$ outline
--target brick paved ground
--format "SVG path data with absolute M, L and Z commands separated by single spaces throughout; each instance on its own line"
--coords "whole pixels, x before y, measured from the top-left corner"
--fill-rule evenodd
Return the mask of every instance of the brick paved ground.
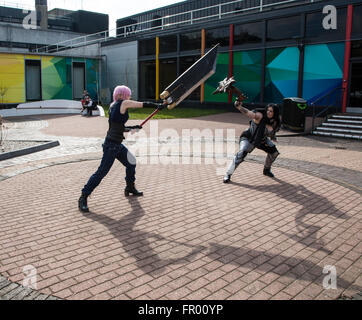
M 0 162 L 0 181 L 2 193 L 0 208 L 0 296 L 4 299 L 163 299 L 335 299 L 341 296 L 352 297 L 362 292 L 361 189 L 361 143 L 296 137 L 280 138 L 278 148 L 283 151 L 274 168 L 275 180 L 261 175 L 264 155 L 256 152 L 237 169 L 230 185 L 223 184 L 219 172 L 224 166 L 214 160 L 207 164 L 207 158 L 188 158 L 191 164 L 181 164 L 187 158 L 171 157 L 164 158 L 173 163 L 157 165 L 152 163 L 158 158 L 147 156 L 141 158 L 137 170 L 137 187 L 146 194 L 141 198 L 125 198 L 123 194 L 124 182 L 124 168 L 117 162 L 89 200 L 90 213 L 83 214 L 78 211 L 77 205 L 80 189 L 99 164 L 100 146 L 104 132 L 104 119 L 97 118 L 86 119 L 72 116 L 21 122 L 8 132 L 12 135 L 58 138 L 62 146 L 34 154 Z M 218 128 L 217 116 L 204 119 L 172 120 L 172 126 L 178 130 L 184 127 Z M 24 278 L 23 268 L 27 265 L 35 266 L 37 274 L 37 291 L 21 288 Z M 324 269 L 327 265 L 335 266 L 337 273 L 337 289 L 323 289 Z M 237 135 L 243 126 L 227 121 L 227 115 L 221 115 L 222 128 L 235 127 Z M 92 138 L 85 138 L 74 121 L 81 121 L 84 131 L 91 125 Z M 161 129 L 167 127 L 167 122 L 158 122 Z M 291 144 L 294 138 L 297 146 Z

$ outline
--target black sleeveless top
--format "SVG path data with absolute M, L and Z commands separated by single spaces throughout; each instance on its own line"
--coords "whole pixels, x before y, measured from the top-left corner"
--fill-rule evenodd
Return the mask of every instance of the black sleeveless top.
M 125 124 L 128 120 L 129 118 L 128 109 L 125 114 L 121 114 L 120 111 L 123 100 L 118 100 L 118 101 L 114 103 L 109 112 L 109 130 L 108 130 L 106 138 L 116 143 L 122 143 L 122 142 L 125 138 L 123 132 L 124 134 L 125 128 Z
M 263 139 L 265 134 L 266 124 L 266 116 L 267 115 L 263 114 L 263 117 L 259 123 L 257 125 L 254 121 L 250 121 L 250 128 L 244 131 L 241 136 L 240 138 L 245 138 L 256 147 L 258 147 L 261 143 Z M 252 112 L 256 113 L 261 111 L 257 110 L 252 110 Z

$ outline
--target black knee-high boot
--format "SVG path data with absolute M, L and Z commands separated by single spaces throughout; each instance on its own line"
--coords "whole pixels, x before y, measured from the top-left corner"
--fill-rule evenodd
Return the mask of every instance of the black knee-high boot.
M 130 193 L 134 195 L 135 196 L 143 196 L 143 192 L 139 192 L 135 187 L 135 184 L 132 182 L 127 182 L 127 185 L 124 191 L 125 192 L 125 196 L 128 197 Z

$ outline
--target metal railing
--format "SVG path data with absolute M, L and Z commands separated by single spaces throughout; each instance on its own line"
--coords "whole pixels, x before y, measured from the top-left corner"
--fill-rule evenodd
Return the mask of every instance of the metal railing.
M 317 99 L 311 103 L 310 104 L 312 107 L 313 112 L 312 123 L 312 127 L 311 132 L 313 132 L 315 128 L 315 118 L 319 117 L 323 114 L 325 113 L 325 117 L 324 115 L 325 120 L 327 119 L 328 115 L 332 113 L 331 111 L 334 111 L 334 113 L 337 113 L 337 108 L 342 106 L 343 97 L 345 89 L 341 86 L 338 86 Z M 317 115 L 316 112 L 316 105 L 318 102 L 322 102 L 325 101 L 328 103 L 323 103 L 319 106 L 324 107 Z M 331 98 L 333 99 L 331 104 Z
M 285 5 L 300 5 L 300 4 L 317 2 L 323 0 L 256 0 L 252 1 L 236 0 L 207 7 L 179 13 L 165 16 L 141 22 L 125 25 L 109 31 L 104 31 L 89 35 L 83 36 L 42 47 L 37 49 L 36 52 L 41 52 L 50 53 L 73 48 L 81 46 L 85 46 L 97 42 L 103 42 L 115 39 L 121 37 L 125 38 L 143 32 L 147 32 L 157 30 L 162 30 L 182 25 L 191 25 L 204 22 L 206 20 L 222 19 L 227 16 L 244 13 L 253 12 L 261 12 L 265 10 Z M 116 37 L 109 35 L 115 33 Z M 91 38 L 97 40 L 89 40 Z
M 25 5 L 21 3 L 12 2 L 6 1 L 0 1 L 0 6 L 4 7 L 20 9 L 27 10 L 34 10 L 34 6 Z

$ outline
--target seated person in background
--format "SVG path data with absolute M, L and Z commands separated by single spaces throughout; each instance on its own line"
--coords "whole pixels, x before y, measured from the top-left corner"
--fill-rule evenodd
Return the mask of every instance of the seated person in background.
M 81 111 L 82 113 L 84 109 L 87 109 L 87 115 L 85 116 L 92 116 L 92 110 L 93 104 L 92 100 L 89 95 L 87 91 L 85 90 L 84 90 L 82 99 L 81 101 L 83 109 Z

